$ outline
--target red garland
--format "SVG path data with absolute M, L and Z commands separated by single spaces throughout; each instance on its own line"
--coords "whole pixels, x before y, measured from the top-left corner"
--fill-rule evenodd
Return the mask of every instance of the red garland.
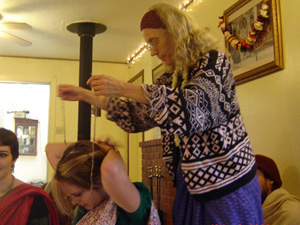
M 257 19 L 252 29 L 244 40 L 240 40 L 233 36 L 231 34 L 227 28 L 226 28 L 223 16 L 219 17 L 219 23 L 218 28 L 222 28 L 221 29 L 225 37 L 225 39 L 234 49 L 243 51 L 250 50 L 252 49 L 254 44 L 259 36 L 263 31 L 263 27 L 264 23 L 268 21 L 269 15 L 268 16 L 269 4 L 269 0 L 264 0 L 262 5 L 262 9 L 260 10 L 261 14 L 261 15 L 257 16 Z

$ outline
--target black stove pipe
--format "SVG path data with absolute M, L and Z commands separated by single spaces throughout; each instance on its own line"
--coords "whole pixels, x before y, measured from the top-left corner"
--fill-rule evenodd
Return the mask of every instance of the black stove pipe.
M 96 34 L 104 32 L 107 29 L 104 25 L 91 22 L 83 22 L 79 23 L 75 23 L 68 26 L 67 29 L 73 33 L 77 33 L 80 37 L 80 49 L 79 82 L 79 86 L 87 89 L 91 89 L 86 83 L 92 74 L 92 68 L 93 46 L 93 38 Z M 80 101 L 78 111 L 78 135 L 77 140 L 90 140 L 91 122 L 91 105 L 85 102 Z
M 83 24 L 79 26 L 79 30 L 78 34 L 80 37 L 80 61 L 79 72 L 80 70 L 79 77 L 79 86 L 84 88 L 91 89 L 85 84 L 90 77 L 92 73 L 92 65 L 93 43 L 93 38 L 95 34 L 95 27 L 92 23 L 90 24 Z M 78 111 L 78 140 L 90 140 L 91 120 L 91 105 L 85 102 L 80 101 Z

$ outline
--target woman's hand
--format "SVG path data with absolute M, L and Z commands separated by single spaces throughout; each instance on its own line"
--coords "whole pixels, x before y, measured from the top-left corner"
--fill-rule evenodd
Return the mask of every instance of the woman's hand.
M 122 81 L 116 79 L 112 77 L 105 75 L 94 75 L 87 81 L 87 85 L 89 85 L 94 91 L 95 95 L 99 96 L 114 97 L 124 97 L 125 95 L 125 88 L 124 88 L 126 83 Z
M 115 150 L 115 145 L 109 143 L 109 140 L 103 141 L 99 141 L 98 139 L 97 143 L 100 147 L 100 148 L 106 152 L 107 153 L 111 150 Z
M 87 81 L 87 85 L 90 85 L 91 87 L 94 91 L 95 95 L 99 96 L 112 97 L 123 97 L 128 98 L 141 103 L 148 103 L 148 101 L 144 95 L 144 93 L 141 85 L 138 85 L 121 81 L 112 77 L 105 75 L 94 75 Z

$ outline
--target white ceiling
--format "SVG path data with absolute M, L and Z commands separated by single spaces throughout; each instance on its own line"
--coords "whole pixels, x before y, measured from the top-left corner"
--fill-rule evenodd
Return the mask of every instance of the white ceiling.
M 93 39 L 93 61 L 100 61 L 126 63 L 128 57 L 144 42 L 139 28 L 140 20 L 149 7 L 159 0 L 0 0 L 0 13 L 2 16 L 0 23 L 13 22 L 24 22 L 32 26 L 32 29 L 26 30 L 12 30 L 6 29 L 4 31 L 33 43 L 28 47 L 24 47 L 8 40 L 0 38 L 0 56 L 32 57 L 43 58 L 68 59 L 79 60 L 80 44 L 80 37 L 76 34 L 69 32 L 66 27 L 70 24 L 77 22 L 94 22 L 104 24 L 107 28 L 106 32 L 96 35 Z M 181 0 L 164 0 L 178 6 L 184 2 Z

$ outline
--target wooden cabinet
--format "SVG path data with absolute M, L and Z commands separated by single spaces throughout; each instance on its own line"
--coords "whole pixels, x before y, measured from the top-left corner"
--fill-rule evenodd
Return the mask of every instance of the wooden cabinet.
M 38 120 L 29 119 L 23 118 L 15 118 L 15 132 L 17 136 L 19 143 L 19 154 L 22 155 L 29 155 L 36 156 L 37 154 L 37 138 Z

